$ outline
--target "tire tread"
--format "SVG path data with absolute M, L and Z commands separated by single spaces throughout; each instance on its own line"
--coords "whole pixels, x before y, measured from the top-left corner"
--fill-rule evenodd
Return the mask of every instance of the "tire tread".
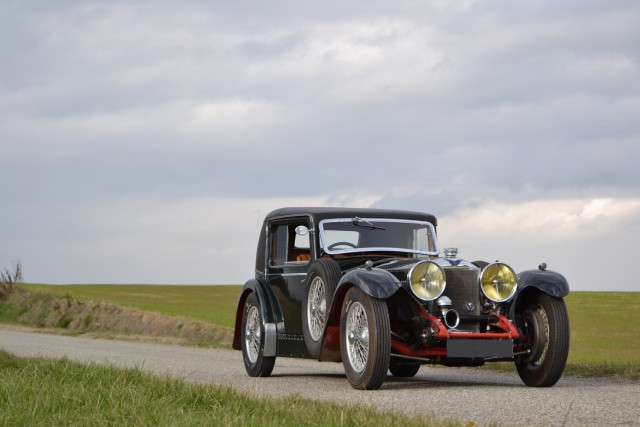
M 549 319 L 550 337 L 555 342 L 555 346 L 550 342 L 545 358 L 540 367 L 531 370 L 526 363 L 520 362 L 516 358 L 516 365 L 518 373 L 525 384 L 532 387 L 549 387 L 554 385 L 561 377 L 565 367 L 568 355 L 570 342 L 570 336 L 569 319 L 565 304 L 563 299 L 554 297 L 541 293 L 532 301 L 541 305 L 546 312 Z
M 261 335 L 262 339 L 260 352 L 256 361 L 253 365 L 249 360 L 246 353 L 246 344 L 244 338 L 242 338 L 241 345 L 242 346 L 243 360 L 247 374 L 252 377 L 267 377 L 271 375 L 275 364 L 276 358 L 275 356 L 267 357 L 263 355 L 264 343 L 264 328 L 261 327 Z M 252 292 L 247 298 L 243 310 L 242 329 L 242 333 L 244 336 L 247 308 L 250 305 L 255 305 L 260 309 L 259 303 L 256 294 Z M 260 320 L 262 323 L 262 316 Z
M 341 350 L 343 362 L 348 379 L 353 388 L 363 390 L 375 390 L 380 388 L 385 381 L 389 367 L 390 359 L 391 339 L 389 314 L 385 301 L 369 296 L 358 288 L 354 287 L 348 291 L 343 303 L 343 310 L 341 322 Z M 368 362 L 361 375 L 352 372 L 348 359 L 344 327 L 347 315 L 344 309 L 352 299 L 362 304 L 367 312 L 367 318 L 373 320 L 374 328 L 369 330 L 370 344 Z

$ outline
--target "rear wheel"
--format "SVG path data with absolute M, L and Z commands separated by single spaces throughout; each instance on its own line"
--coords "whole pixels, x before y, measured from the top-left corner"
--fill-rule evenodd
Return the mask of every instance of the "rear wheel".
M 415 376 L 419 370 L 421 365 L 419 363 L 403 362 L 405 363 L 399 362 L 391 362 L 389 366 L 389 370 L 394 377 L 405 377 L 407 378 Z
M 242 326 L 243 336 L 241 344 L 245 368 L 249 376 L 256 377 L 265 377 L 270 375 L 274 366 L 276 357 L 266 357 L 263 355 L 264 345 L 264 328 L 262 319 L 260 313 L 259 303 L 255 293 L 251 293 L 246 300 L 243 313 Z
M 527 354 L 517 356 L 515 363 L 518 373 L 525 384 L 534 387 L 548 387 L 554 385 L 560 378 L 564 369 L 568 355 L 570 336 L 568 315 L 563 299 L 541 293 L 517 315 L 517 322 L 524 335 L 525 341 L 522 350 L 528 350 Z
M 341 342 L 341 355 L 347 378 L 354 389 L 379 389 L 384 381 L 389 367 L 391 342 L 390 337 L 390 326 L 388 310 L 384 301 L 369 296 L 359 289 L 354 287 L 347 292 L 342 306 L 340 336 Z

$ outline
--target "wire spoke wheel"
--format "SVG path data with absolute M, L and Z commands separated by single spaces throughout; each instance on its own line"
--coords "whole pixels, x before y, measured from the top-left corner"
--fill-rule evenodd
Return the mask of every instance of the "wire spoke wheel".
M 319 357 L 326 325 L 336 287 L 339 281 L 342 276 L 342 272 L 338 264 L 335 260 L 322 258 L 313 262 L 309 268 L 305 285 L 303 304 L 301 308 L 302 320 L 302 329 L 304 342 L 309 356 L 314 358 Z
M 362 372 L 366 365 L 369 354 L 369 331 L 367 317 L 366 313 L 362 304 L 355 302 L 350 307 L 347 314 L 346 334 L 347 340 L 347 351 L 350 363 L 355 372 Z
M 307 302 L 307 316 L 308 326 L 311 337 L 314 341 L 319 341 L 322 336 L 326 319 L 327 304 L 325 286 L 321 277 L 316 276 L 311 283 L 309 291 L 309 296 Z
M 269 376 L 274 368 L 276 356 L 264 356 L 264 341 L 265 341 L 263 321 L 258 299 L 255 293 L 252 292 L 246 299 L 244 307 L 242 323 L 243 338 L 241 342 L 244 363 L 246 371 L 250 376 L 255 377 Z
M 260 340 L 261 336 L 260 327 L 260 321 L 258 309 L 256 306 L 251 306 L 247 314 L 247 321 L 245 327 L 245 336 L 248 360 L 252 363 L 255 363 L 258 358 L 260 350 Z
M 342 361 L 348 379 L 353 388 L 370 390 L 380 388 L 385 380 L 390 361 L 391 337 L 389 315 L 386 301 L 369 296 L 357 287 L 352 287 L 346 292 L 342 305 L 340 324 L 340 344 Z

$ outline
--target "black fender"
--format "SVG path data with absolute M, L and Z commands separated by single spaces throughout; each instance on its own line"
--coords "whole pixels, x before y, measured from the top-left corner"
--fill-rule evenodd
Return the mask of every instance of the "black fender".
M 358 269 L 347 272 L 341 279 L 337 285 L 328 318 L 328 322 L 335 322 L 334 326 L 340 324 L 340 313 L 342 304 L 347 291 L 354 286 L 359 288 L 369 296 L 380 299 L 385 299 L 396 293 L 402 286 L 399 280 L 389 272 L 381 269 L 374 268 L 372 269 Z
M 568 295 L 570 291 L 568 282 L 564 276 L 559 273 L 553 271 L 533 270 L 528 270 L 517 274 L 517 290 L 511 304 L 510 312 L 513 319 L 519 305 L 528 300 L 535 294 L 542 292 L 555 297 L 562 298 Z
M 274 302 L 275 300 L 270 288 L 266 283 L 258 279 L 251 279 L 245 283 L 241 292 L 237 305 L 235 327 L 232 348 L 237 350 L 241 350 L 242 331 L 242 321 L 245 303 L 248 296 L 255 291 L 258 300 L 261 318 L 263 322 L 265 337 L 263 355 L 268 357 L 276 355 L 277 327 L 277 323 L 282 321 L 282 315 L 278 307 Z
M 385 299 L 390 297 L 396 293 L 402 286 L 399 280 L 389 272 L 381 269 L 374 268 L 372 269 L 358 269 L 347 272 L 338 283 L 327 318 L 327 322 L 320 353 L 319 360 L 330 361 L 341 361 L 339 345 L 339 331 L 342 305 L 347 291 L 354 286 L 359 288 L 369 296 L 380 299 Z
M 396 293 L 402 286 L 399 280 L 388 271 L 376 268 L 369 269 L 358 269 L 347 272 L 342 278 L 338 284 L 336 291 L 337 295 L 341 286 L 353 285 L 359 288 L 369 296 L 380 299 L 385 299 Z

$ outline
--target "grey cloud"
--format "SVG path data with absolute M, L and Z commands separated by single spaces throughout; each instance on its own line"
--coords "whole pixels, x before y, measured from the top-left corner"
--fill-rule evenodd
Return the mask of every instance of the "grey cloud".
M 639 157 L 640 55 L 637 49 L 639 6 L 634 2 L 541 2 L 513 5 L 491 2 L 417 4 L 413 2 L 326 3 L 311 6 L 293 2 L 264 3 L 244 2 L 225 3 L 160 1 L 131 3 L 5 2 L 0 7 L 0 145 L 0 192 L 13 211 L 0 212 L 0 222 L 10 225 L 15 242 L 23 232 L 35 239 L 55 228 L 50 241 L 84 233 L 84 207 L 150 197 L 169 203 L 192 197 L 250 198 L 325 197 L 331 204 L 368 194 L 378 199 L 374 206 L 427 210 L 441 216 L 491 200 L 520 201 L 555 198 L 624 196 L 639 197 L 640 179 L 636 164 Z M 53 213 L 57 221 L 43 221 L 39 214 L 19 215 L 31 209 Z M 0 258 L 13 256 L 3 249 Z

